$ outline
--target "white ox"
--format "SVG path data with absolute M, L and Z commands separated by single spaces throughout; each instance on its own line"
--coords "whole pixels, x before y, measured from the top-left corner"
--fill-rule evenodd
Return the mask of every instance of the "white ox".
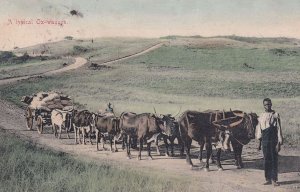
M 69 134 L 71 127 L 72 123 L 71 122 L 72 109 L 68 111 L 58 110 L 60 109 L 54 109 L 51 113 L 52 128 L 54 133 L 55 137 L 61 138 L 62 129 L 65 129 L 67 134 L 68 134 L 68 138 L 70 138 Z M 58 134 L 58 130 L 59 132 L 59 137 Z

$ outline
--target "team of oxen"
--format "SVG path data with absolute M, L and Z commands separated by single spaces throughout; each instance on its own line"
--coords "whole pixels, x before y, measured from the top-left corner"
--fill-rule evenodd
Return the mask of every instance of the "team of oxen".
M 131 112 L 124 112 L 118 117 L 113 113 L 93 113 L 87 110 L 78 111 L 76 110 L 69 111 L 53 110 L 51 116 L 53 130 L 56 137 L 61 137 L 62 129 L 65 129 L 69 136 L 69 132 L 74 129 L 76 144 L 81 143 L 86 144 L 87 137 L 92 145 L 92 136 L 96 136 L 96 142 L 97 150 L 99 150 L 99 143 L 102 143 L 102 150 L 106 150 L 104 145 L 105 143 L 104 139 L 108 139 L 110 144 L 110 151 L 118 151 L 116 142 L 122 142 L 123 150 L 126 147 L 127 158 L 131 158 L 130 150 L 133 146 L 139 144 L 138 160 L 141 160 L 141 153 L 143 148 L 143 144 L 147 144 L 147 155 L 149 159 L 152 159 L 150 147 L 153 140 L 156 144 L 156 149 L 159 154 L 158 142 L 159 138 L 163 138 L 166 149 L 166 155 L 169 155 L 169 145 L 171 149 L 171 155 L 174 156 L 174 140 L 177 139 L 180 147 L 180 155 L 186 154 L 186 160 L 189 165 L 193 166 L 190 153 L 191 145 L 193 140 L 197 142 L 200 146 L 199 160 L 202 162 L 202 152 L 205 145 L 206 151 L 206 157 L 205 170 L 209 170 L 209 163 L 212 156 L 212 146 L 216 145 L 216 164 L 219 170 L 223 169 L 220 161 L 221 151 L 230 149 L 229 144 L 231 143 L 234 154 L 236 166 L 241 169 L 243 165 L 241 157 L 243 146 L 249 143 L 251 139 L 254 139 L 255 133 L 255 128 L 258 123 L 258 116 L 254 113 L 247 113 L 240 111 L 225 111 L 211 110 L 202 112 L 189 110 L 184 112 L 177 118 L 170 115 L 158 115 L 155 113 L 144 113 L 138 114 Z M 167 144 L 169 139 L 171 145 Z

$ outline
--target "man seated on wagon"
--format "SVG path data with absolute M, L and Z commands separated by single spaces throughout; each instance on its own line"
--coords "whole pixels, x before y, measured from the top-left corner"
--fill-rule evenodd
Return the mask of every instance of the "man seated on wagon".
M 107 107 L 105 111 L 107 112 L 114 113 L 111 103 L 109 102 L 107 105 Z

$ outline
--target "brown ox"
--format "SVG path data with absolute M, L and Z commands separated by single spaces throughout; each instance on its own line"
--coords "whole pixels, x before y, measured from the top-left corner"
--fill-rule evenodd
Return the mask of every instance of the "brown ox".
M 115 152 L 118 151 L 116 145 L 116 138 L 115 138 L 113 137 L 117 136 L 120 132 L 119 125 L 119 119 L 113 116 L 103 116 L 98 114 L 94 114 L 93 117 L 94 121 L 93 123 L 96 130 L 96 136 L 97 150 L 99 150 L 99 147 L 98 147 L 100 139 L 102 140 L 102 146 L 103 150 L 106 150 L 104 146 L 104 134 L 108 134 L 108 135 L 110 142 L 110 150 L 113 151 L 112 146 L 112 140 L 114 139 L 114 144 Z
M 168 135 L 170 134 L 170 128 L 168 128 L 162 120 L 154 115 L 155 114 L 147 113 L 138 114 L 132 113 L 125 113 L 125 112 L 121 114 L 120 119 L 120 127 L 121 131 L 127 135 L 127 146 L 126 144 L 127 152 L 127 158 L 130 158 L 130 143 L 131 138 L 136 137 L 137 137 L 138 140 L 140 145 L 139 149 L 138 160 L 142 159 L 141 158 L 141 151 L 143 147 L 143 142 L 146 142 L 146 140 L 151 138 L 155 133 L 163 132 Z M 150 148 L 151 144 L 151 142 L 147 143 L 147 147 L 148 155 L 149 159 L 152 159 Z
M 87 110 L 84 110 L 80 111 L 74 111 L 73 116 L 73 124 L 75 136 L 75 144 L 77 144 L 77 135 L 79 138 L 80 143 L 82 143 L 81 141 L 80 134 L 84 135 L 83 136 L 83 144 L 86 144 L 85 139 L 86 135 L 89 135 L 89 139 L 91 144 L 92 144 L 91 135 L 94 131 L 93 130 L 93 114 Z

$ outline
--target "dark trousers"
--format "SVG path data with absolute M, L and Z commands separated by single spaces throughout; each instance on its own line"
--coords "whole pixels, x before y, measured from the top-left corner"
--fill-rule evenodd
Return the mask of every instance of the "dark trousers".
M 262 146 L 264 158 L 264 162 L 265 176 L 266 180 L 270 180 L 277 181 L 278 179 L 278 152 L 276 151 L 276 147 L 278 140 L 277 132 L 277 128 L 275 127 L 270 127 L 262 131 Z

